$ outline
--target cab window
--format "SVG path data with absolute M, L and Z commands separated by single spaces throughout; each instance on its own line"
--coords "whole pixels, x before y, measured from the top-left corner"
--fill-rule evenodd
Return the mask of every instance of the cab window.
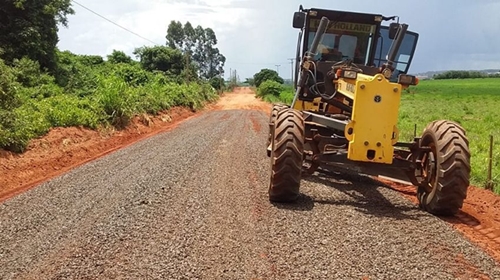
M 370 51 L 370 39 L 377 26 L 374 25 L 351 23 L 347 22 L 338 22 L 329 26 L 322 39 L 319 46 L 317 53 L 313 59 L 323 61 L 338 61 L 348 59 L 353 60 L 354 63 L 363 64 L 367 64 L 368 55 Z M 307 46 L 309 50 L 316 32 L 319 20 L 312 19 L 310 23 L 309 28 L 309 33 Z
M 396 70 L 393 76 L 397 78 L 399 74 L 408 72 L 418 39 L 418 34 L 414 32 L 407 31 L 399 50 L 396 56 L 395 66 Z M 391 47 L 393 40 L 389 39 L 388 27 L 382 26 L 380 31 L 380 35 L 378 39 L 374 62 L 377 67 L 382 66 L 387 60 L 387 56 Z

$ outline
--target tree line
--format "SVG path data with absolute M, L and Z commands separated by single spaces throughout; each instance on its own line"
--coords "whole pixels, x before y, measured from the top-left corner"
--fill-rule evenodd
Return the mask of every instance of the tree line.
M 433 76 L 433 79 L 466 79 L 485 78 L 500 78 L 500 73 L 490 74 L 478 71 L 463 71 L 453 70 L 451 71 L 447 71 Z

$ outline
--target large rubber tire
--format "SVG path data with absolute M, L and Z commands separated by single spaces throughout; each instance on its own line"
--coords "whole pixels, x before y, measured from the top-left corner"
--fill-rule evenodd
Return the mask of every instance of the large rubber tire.
M 470 158 L 469 143 L 464 129 L 458 124 L 450 121 L 442 120 L 430 123 L 425 129 L 420 141 L 420 145 L 430 147 L 433 159 L 434 165 L 429 169 L 433 175 L 429 179 L 428 183 L 418 186 L 417 195 L 420 207 L 430 213 L 437 215 L 447 216 L 456 214 L 462 206 L 467 194 L 470 176 Z
M 273 202 L 293 202 L 298 198 L 300 185 L 304 148 L 305 135 L 304 134 L 304 120 L 301 112 L 293 109 L 285 109 L 279 111 L 277 115 L 275 129 L 273 135 L 273 139 L 271 157 L 271 171 L 269 191 L 269 200 Z
M 278 104 L 273 104 L 269 120 L 270 127 L 268 135 L 268 138 L 266 146 L 267 148 L 271 143 L 271 139 L 272 135 L 271 126 L 275 124 L 278 113 L 280 111 L 288 108 L 288 106 L 284 104 L 276 103 Z

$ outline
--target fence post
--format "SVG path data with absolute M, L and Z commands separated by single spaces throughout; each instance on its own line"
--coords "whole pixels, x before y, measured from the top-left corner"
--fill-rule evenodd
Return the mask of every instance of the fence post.
M 488 167 L 488 171 L 487 180 L 486 189 L 493 191 L 492 171 L 493 145 L 493 135 L 490 135 L 490 145 L 489 150 Z

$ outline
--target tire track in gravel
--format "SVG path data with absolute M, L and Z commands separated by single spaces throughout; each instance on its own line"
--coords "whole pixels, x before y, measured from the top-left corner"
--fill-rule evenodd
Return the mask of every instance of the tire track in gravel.
M 176 129 L 153 137 L 83 166 L 12 199 L 0 205 L 0 279 L 100 279 L 119 278 L 142 279 L 472 279 L 500 279 L 500 269 L 495 261 L 439 219 L 422 211 L 395 191 L 367 177 L 324 169 L 302 180 L 301 196 L 296 204 L 270 204 L 267 198 L 269 160 L 265 155 L 268 116 L 264 113 L 250 110 L 228 110 L 206 112 L 179 125 Z

